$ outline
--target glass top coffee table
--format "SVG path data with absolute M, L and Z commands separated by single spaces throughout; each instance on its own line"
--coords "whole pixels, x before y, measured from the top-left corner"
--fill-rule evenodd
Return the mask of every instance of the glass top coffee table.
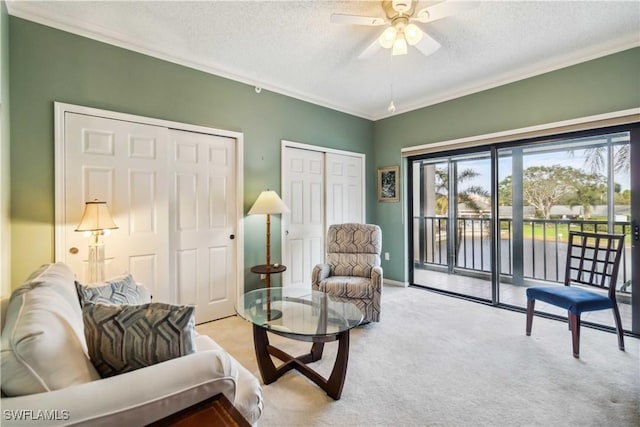
M 296 369 L 323 389 L 332 398 L 338 400 L 341 395 L 346 373 L 349 348 L 349 331 L 363 321 L 363 314 L 353 303 L 335 298 L 323 292 L 299 288 L 266 288 L 247 292 L 237 311 L 239 315 L 253 324 L 254 345 L 258 364 L 264 383 L 269 385 L 291 369 Z M 268 332 L 292 339 L 313 343 L 309 353 L 294 357 L 269 344 Z M 306 365 L 321 359 L 325 343 L 338 340 L 338 351 L 333 369 L 328 380 Z M 278 368 L 274 365 L 271 354 L 283 362 Z

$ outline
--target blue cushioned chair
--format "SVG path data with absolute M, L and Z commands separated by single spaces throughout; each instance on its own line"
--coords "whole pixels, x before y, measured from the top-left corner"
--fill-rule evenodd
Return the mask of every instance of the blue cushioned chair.
M 534 311 L 535 301 L 539 300 L 566 309 L 568 313 L 569 327 L 572 331 L 573 353 L 574 357 L 579 358 L 580 320 L 581 313 L 605 309 L 613 309 L 617 332 L 619 349 L 624 351 L 623 331 L 619 309 L 616 300 L 616 283 L 624 241 L 624 235 L 600 234 L 577 232 L 570 232 L 568 244 L 564 286 L 534 287 L 526 289 L 527 301 L 527 313 L 526 334 L 530 337 Z M 600 288 L 600 293 L 584 289 L 585 286 Z

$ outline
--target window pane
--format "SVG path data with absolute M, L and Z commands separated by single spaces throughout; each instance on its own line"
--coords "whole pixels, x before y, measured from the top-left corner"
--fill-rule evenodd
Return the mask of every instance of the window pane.
M 628 157 L 629 149 L 629 134 L 625 132 L 581 138 L 500 150 L 498 165 L 499 189 L 498 199 L 499 207 L 501 249 L 500 302 L 526 307 L 525 288 L 543 283 L 562 285 L 564 279 L 568 232 L 573 230 L 577 231 L 630 233 L 630 190 L 630 181 Z M 630 239 L 627 239 L 627 252 L 623 259 L 617 285 L 623 324 L 627 329 L 631 326 L 630 285 L 624 286 L 630 278 Z M 605 325 L 613 326 L 613 318 L 609 310 L 584 313 L 583 320 Z M 538 302 L 535 310 L 566 316 L 566 310 Z M 625 303 L 625 293 L 629 298 Z
M 414 283 L 421 285 L 489 300 L 493 297 L 490 278 L 491 266 L 491 239 L 490 235 L 491 217 L 491 160 L 489 151 L 470 155 L 412 161 L 413 175 Z

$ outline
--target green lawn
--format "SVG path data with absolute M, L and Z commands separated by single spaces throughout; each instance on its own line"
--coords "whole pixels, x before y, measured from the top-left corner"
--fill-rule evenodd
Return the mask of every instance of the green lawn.
M 569 228 L 573 231 L 580 231 L 580 226 L 576 224 L 556 223 L 544 224 L 527 222 L 525 219 L 523 229 L 523 235 L 524 239 L 532 239 L 540 240 L 555 241 L 557 235 L 558 241 L 565 242 L 568 240 Z M 585 232 L 595 232 L 595 224 L 585 224 L 584 229 Z M 606 232 L 606 224 L 597 224 L 597 232 Z M 615 233 L 622 233 L 622 226 L 615 226 Z M 627 234 L 626 239 L 629 244 L 631 235 L 630 234 Z
M 525 239 L 532 239 L 541 240 L 546 237 L 546 240 L 555 240 L 556 233 L 559 241 L 567 241 L 569 229 L 569 224 L 548 224 L 546 227 L 542 224 L 535 224 L 527 223 L 523 224 L 523 235 Z M 572 228 L 576 230 L 580 230 L 577 226 Z

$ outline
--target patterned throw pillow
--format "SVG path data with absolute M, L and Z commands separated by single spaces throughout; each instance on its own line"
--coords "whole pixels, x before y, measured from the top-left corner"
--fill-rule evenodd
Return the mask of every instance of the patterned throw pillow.
M 120 374 L 193 353 L 195 349 L 194 329 L 195 325 L 195 306 L 183 306 L 160 303 L 152 303 L 140 305 L 112 305 L 87 303 L 83 308 L 85 334 L 90 359 L 102 378 Z
M 136 305 L 141 304 L 150 303 L 152 298 L 149 290 L 145 287 L 136 284 L 132 274 L 127 274 L 122 276 L 111 279 L 103 283 L 100 283 L 93 286 L 85 286 L 76 281 L 76 286 L 81 306 L 83 306 L 88 302 L 110 304 L 132 304 Z

